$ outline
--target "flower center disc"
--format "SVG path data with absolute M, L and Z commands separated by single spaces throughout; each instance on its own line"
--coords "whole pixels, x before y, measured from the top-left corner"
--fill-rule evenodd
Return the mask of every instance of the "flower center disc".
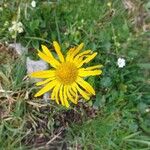
M 69 62 L 66 62 L 62 64 L 57 68 L 56 72 L 56 76 L 59 81 L 64 84 L 70 84 L 74 82 L 76 80 L 78 72 L 77 68 L 74 64 Z

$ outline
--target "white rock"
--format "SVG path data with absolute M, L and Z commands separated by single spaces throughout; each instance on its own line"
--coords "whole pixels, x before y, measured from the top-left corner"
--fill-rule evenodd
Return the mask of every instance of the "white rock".
M 30 73 L 42 70 L 47 70 L 48 68 L 48 64 L 42 60 L 35 61 L 30 59 L 31 58 L 27 57 L 26 62 L 27 74 L 32 74 Z M 50 94 L 49 93 L 45 93 L 43 96 L 44 101 L 47 102 L 48 98 L 49 100 Z M 41 79 L 33 78 L 32 79 L 36 82 L 41 81 Z
M 37 60 L 39 61 L 32 60 L 28 57 L 27 56 L 26 65 L 27 69 L 27 73 L 30 74 L 30 73 L 42 70 L 47 70 L 48 68 L 48 64 L 42 60 Z
M 43 97 L 44 101 L 48 102 L 48 101 L 50 98 L 50 93 L 48 92 L 46 93 L 44 93 Z
M 14 49 L 17 53 L 17 54 L 21 55 L 27 52 L 27 48 L 23 47 L 20 43 L 12 43 L 7 46 L 10 48 L 14 48 Z

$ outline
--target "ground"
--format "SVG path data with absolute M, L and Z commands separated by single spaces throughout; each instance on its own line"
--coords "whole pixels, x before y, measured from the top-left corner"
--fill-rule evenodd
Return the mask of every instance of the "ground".
M 150 56 L 150 22 L 150 4 L 148 0 L 141 1 L 139 0 L 78 0 L 58 0 L 48 1 L 50 0 L 36 1 L 36 7 L 31 6 L 31 1 L 27 0 L 18 1 L 2 0 L 0 3 L 0 14 L 1 18 L 0 25 L 0 117 L 0 149 L 4 150 L 49 149 L 70 149 L 115 150 L 150 150 L 150 144 L 150 62 L 149 64 Z M 50 49 L 54 40 L 58 41 L 62 45 L 64 55 L 70 47 L 85 42 L 85 49 L 90 49 L 99 54 L 90 65 L 103 64 L 103 71 L 102 75 L 95 77 L 90 77 L 86 79 L 96 90 L 96 94 L 88 102 L 81 98 L 78 104 L 68 108 L 58 105 L 53 101 L 45 101 L 42 97 L 38 98 L 34 98 L 34 94 L 38 89 L 27 75 L 26 58 L 37 60 L 39 59 L 36 54 L 41 44 L 46 44 Z M 20 55 L 12 48 L 8 44 L 18 42 L 29 51 Z M 14 33 L 9 30 L 12 26 L 14 20 L 22 23 L 23 33 L 20 29 Z M 124 58 L 126 63 L 124 67 L 120 69 L 117 63 L 118 58 Z

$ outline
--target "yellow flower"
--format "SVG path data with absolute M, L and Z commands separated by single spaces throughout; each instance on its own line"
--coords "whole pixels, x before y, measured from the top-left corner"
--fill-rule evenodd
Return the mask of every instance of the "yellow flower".
M 70 106 L 68 100 L 69 100 L 75 104 L 77 104 L 78 100 L 78 96 L 81 95 L 84 99 L 89 100 L 91 95 L 95 95 L 95 92 L 93 88 L 89 83 L 84 80 L 85 77 L 90 76 L 100 75 L 103 71 L 99 69 L 103 66 L 102 65 L 98 65 L 85 68 L 81 66 L 91 61 L 97 55 L 96 51 L 94 54 L 91 50 L 87 50 L 83 52 L 79 53 L 83 47 L 85 45 L 82 43 L 78 46 L 70 49 L 67 53 L 66 57 L 64 57 L 61 51 L 59 44 L 55 41 L 54 40 L 53 45 L 55 50 L 58 56 L 59 60 L 55 59 L 51 52 L 50 51 L 46 46 L 42 45 L 42 52 L 38 50 L 38 56 L 42 59 L 50 64 L 52 68 L 49 70 L 40 71 L 32 73 L 30 76 L 33 77 L 46 79 L 44 80 L 36 83 L 37 86 L 44 85 L 46 85 L 34 95 L 36 97 L 40 96 L 49 91 L 52 90 L 51 97 L 51 99 L 56 101 L 58 105 L 60 103 L 64 106 L 68 107 Z

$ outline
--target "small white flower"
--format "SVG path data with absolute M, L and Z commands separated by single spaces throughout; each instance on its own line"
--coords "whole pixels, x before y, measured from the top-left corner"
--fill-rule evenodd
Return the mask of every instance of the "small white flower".
M 112 5 L 111 1 L 110 3 L 109 1 L 107 4 L 108 7 L 111 7 Z
M 16 35 L 14 34 L 12 34 L 12 38 L 15 39 L 16 37 Z
M 117 64 L 119 68 L 123 68 L 126 64 L 126 62 L 124 58 L 118 58 L 117 63 Z
M 0 7 L 0 12 L 4 11 L 3 10 L 3 7 Z
M 18 33 L 22 33 L 23 32 L 23 28 L 19 27 L 18 29 Z
M 13 30 L 11 26 L 9 29 L 8 29 L 10 33 L 14 31 Z
M 16 21 L 12 21 L 12 25 L 14 25 L 18 23 Z
M 36 7 L 36 1 L 33 0 L 31 3 L 32 8 L 33 7 Z
M 24 25 L 20 22 L 19 21 L 17 25 L 20 27 L 22 27 Z
M 6 28 L 9 24 L 9 22 L 7 21 L 5 21 L 4 25 Z
M 11 32 L 15 32 L 22 33 L 23 31 L 23 24 L 20 22 L 12 21 L 12 25 L 8 30 Z
M 12 26 L 8 28 L 10 29 L 8 29 L 10 33 L 12 36 L 12 38 L 15 38 L 16 37 L 16 33 L 22 33 L 23 31 L 23 24 L 20 22 L 12 21 Z
M 150 109 L 148 108 L 144 111 L 148 113 L 149 111 L 150 113 Z

